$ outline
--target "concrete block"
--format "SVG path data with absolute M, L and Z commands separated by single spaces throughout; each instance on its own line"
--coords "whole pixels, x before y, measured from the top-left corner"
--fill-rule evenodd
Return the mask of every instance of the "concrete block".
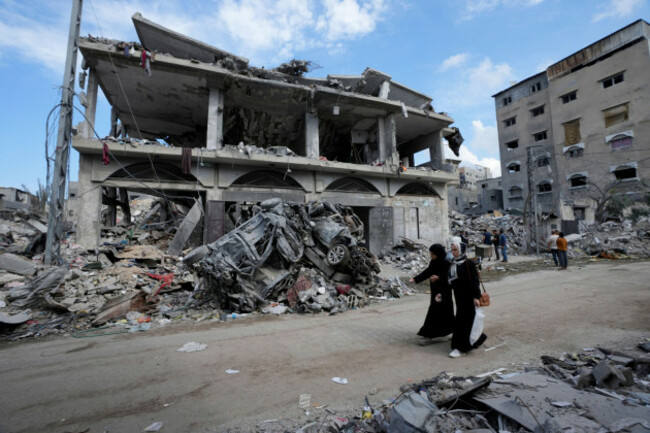
M 625 376 L 620 372 L 616 366 L 606 361 L 603 361 L 594 368 L 591 373 L 596 381 L 596 385 L 600 387 L 605 387 L 611 389 L 615 389 L 625 385 L 627 381 Z
M 0 268 L 16 274 L 30 276 L 36 274 L 36 268 L 34 264 L 29 260 L 13 254 L 7 253 L 0 255 Z

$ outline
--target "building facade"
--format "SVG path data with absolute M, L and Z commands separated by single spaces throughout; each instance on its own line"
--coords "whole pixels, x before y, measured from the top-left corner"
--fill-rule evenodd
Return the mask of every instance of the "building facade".
M 447 198 L 446 185 L 455 179 L 443 156 L 443 138 L 454 135 L 451 117 L 434 111 L 431 98 L 392 80 L 388 74 L 368 68 L 359 76 L 331 75 L 325 78 L 308 78 L 303 75 L 310 62 L 293 61 L 273 69 L 250 67 L 248 60 L 171 31 L 136 14 L 132 18 L 141 42 L 127 42 L 88 37 L 78 41 L 88 80 L 86 88 L 86 123 L 72 142 L 80 156 L 78 185 L 77 242 L 90 249 L 99 242 L 101 203 L 125 203 L 128 192 L 141 192 L 173 200 L 200 200 L 204 216 L 204 242 L 211 242 L 226 233 L 228 210 L 242 203 L 256 203 L 274 197 L 296 202 L 323 200 L 351 206 L 364 223 L 367 247 L 375 254 L 404 237 L 444 243 L 448 235 Z M 112 127 L 109 137 L 101 138 L 93 134 L 98 88 L 102 90 L 112 108 Z M 426 167 L 414 167 L 414 154 L 428 149 L 430 160 Z
M 575 231 L 579 219 L 591 224 L 601 215 L 606 193 L 632 194 L 643 189 L 642 182 L 650 173 L 648 158 L 650 130 L 650 26 L 645 20 L 640 20 L 590 45 L 550 66 L 543 72 L 528 78 L 494 95 L 498 128 L 505 209 L 537 210 L 538 216 L 567 231 Z

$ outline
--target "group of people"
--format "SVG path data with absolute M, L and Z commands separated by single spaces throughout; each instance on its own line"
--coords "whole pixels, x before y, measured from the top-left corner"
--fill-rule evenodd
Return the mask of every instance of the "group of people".
M 567 241 L 565 237 L 564 233 L 554 229 L 549 237 L 547 241 L 547 247 L 551 251 L 552 257 L 556 267 L 558 265 L 560 270 L 566 270 L 568 265 L 567 250 Z
M 507 249 L 508 244 L 506 236 L 503 229 L 500 229 L 497 233 L 497 229 L 493 229 L 491 234 L 489 229 L 487 227 L 483 234 L 483 245 L 493 245 L 496 256 L 496 261 L 500 260 L 499 251 L 503 259 L 501 261 L 506 263 L 508 262 Z
M 424 324 L 417 334 L 429 342 L 452 334 L 450 357 L 455 358 L 461 357 L 471 350 L 480 347 L 488 337 L 484 333 L 473 343 L 469 340 L 476 312 L 475 308 L 480 306 L 479 300 L 481 296 L 480 283 L 477 267 L 473 261 L 468 259 L 462 250 L 460 242 L 451 242 L 451 260 L 447 260 L 447 252 L 442 244 L 433 244 L 429 249 L 431 260 L 428 267 L 422 272 L 409 280 L 414 283 L 419 283 L 428 279 L 430 283 L 431 300 Z M 454 315 L 454 300 L 457 307 Z

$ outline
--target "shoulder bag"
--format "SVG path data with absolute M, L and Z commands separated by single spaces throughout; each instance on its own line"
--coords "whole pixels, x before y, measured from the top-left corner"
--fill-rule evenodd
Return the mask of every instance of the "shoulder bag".
M 478 270 L 476 271 L 481 288 L 482 286 L 483 292 L 480 297 L 479 300 L 479 305 L 482 307 L 486 307 L 490 305 L 490 296 L 487 292 L 481 279 L 479 271 Z M 468 275 L 469 280 L 471 281 L 472 279 L 470 272 L 468 263 L 466 261 L 466 268 Z

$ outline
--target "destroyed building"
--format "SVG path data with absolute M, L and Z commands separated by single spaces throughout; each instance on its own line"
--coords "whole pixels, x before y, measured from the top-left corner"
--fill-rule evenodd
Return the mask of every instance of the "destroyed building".
M 257 203 L 273 197 L 297 203 L 323 200 L 352 207 L 364 224 L 367 249 L 376 254 L 403 237 L 442 242 L 448 235 L 446 183 L 455 180 L 450 167 L 444 163 L 443 138 L 448 138 L 451 147 L 460 145 L 458 129 L 448 127 L 454 119 L 433 109 L 431 98 L 392 80 L 388 74 L 368 68 L 359 76 L 329 75 L 325 78 L 308 78 L 302 75 L 309 70 L 310 62 L 295 60 L 272 70 L 250 66 L 248 60 L 170 30 L 148 20 L 138 13 L 132 17 L 140 42 L 125 42 L 93 37 L 80 38 L 78 45 L 83 58 L 84 72 L 80 75 L 86 119 L 73 139 L 73 146 L 79 153 L 77 243 L 89 249 L 98 244 L 102 224 L 100 216 L 102 204 L 126 209 L 128 193 L 141 192 L 171 200 L 183 198 L 202 202 L 204 244 L 217 240 L 230 229 L 228 214 L 240 203 Z M 94 128 L 99 88 L 112 106 L 111 134 L 99 137 Z M 430 160 L 426 167 L 414 167 L 414 154 L 428 148 Z

